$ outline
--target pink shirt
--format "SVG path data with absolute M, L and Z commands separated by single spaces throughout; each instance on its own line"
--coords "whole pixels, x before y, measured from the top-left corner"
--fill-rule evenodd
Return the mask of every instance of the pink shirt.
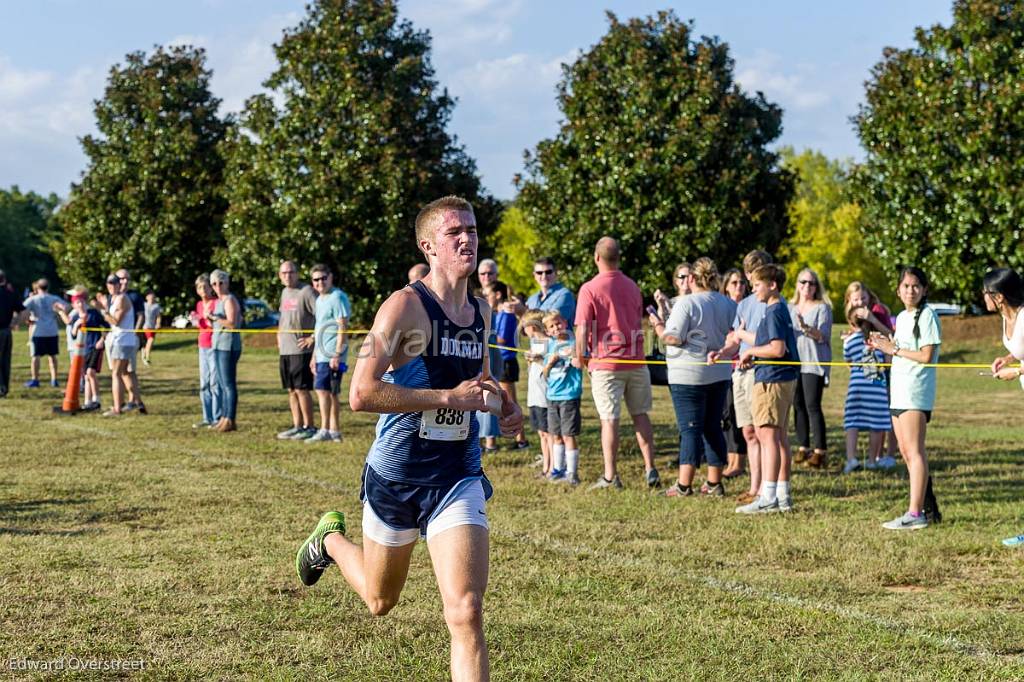
M 642 325 L 643 303 L 641 291 L 635 282 L 618 270 L 599 274 L 581 287 L 577 302 L 575 326 L 585 325 L 586 345 L 590 352 L 591 360 L 588 366 L 590 370 L 633 370 L 643 365 L 601 361 L 606 358 L 644 360 L 644 350 Z
M 198 335 L 198 344 L 200 348 L 212 348 L 212 327 L 210 323 L 206 318 L 206 314 L 213 312 L 217 299 L 211 299 L 208 306 L 204 306 L 204 302 L 200 300 L 196 303 L 195 313 L 200 331 Z

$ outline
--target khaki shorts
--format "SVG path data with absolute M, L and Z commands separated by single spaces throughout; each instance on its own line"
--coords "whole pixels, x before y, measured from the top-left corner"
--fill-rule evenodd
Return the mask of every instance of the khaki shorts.
M 752 412 L 755 426 L 774 426 L 785 432 L 788 427 L 789 412 L 793 404 L 797 383 L 797 379 L 788 382 L 776 383 L 754 383 Z
M 603 420 L 619 420 L 621 415 L 621 402 L 624 397 L 627 408 L 631 416 L 646 414 L 652 409 L 652 393 L 649 371 L 645 365 L 634 369 L 622 371 L 594 370 L 591 375 L 592 394 L 599 417 Z
M 741 428 L 754 425 L 752 409 L 752 404 L 754 384 L 754 370 L 752 369 L 742 371 L 737 369 L 733 374 L 732 379 L 733 385 L 734 419 L 736 427 Z

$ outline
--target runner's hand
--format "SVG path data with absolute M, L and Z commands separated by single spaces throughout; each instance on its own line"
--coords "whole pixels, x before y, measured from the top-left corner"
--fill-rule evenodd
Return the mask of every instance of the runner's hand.
M 486 410 L 484 383 L 481 379 L 482 373 L 471 379 L 467 379 L 448 391 L 448 402 L 445 406 L 451 408 L 467 411 L 482 411 Z
M 991 369 L 993 375 L 997 375 L 1008 363 L 1006 356 L 1002 356 L 995 359 L 992 364 Z

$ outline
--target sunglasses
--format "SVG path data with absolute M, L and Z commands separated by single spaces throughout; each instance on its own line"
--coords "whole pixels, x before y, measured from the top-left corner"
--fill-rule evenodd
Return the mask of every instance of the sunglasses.
M 539 276 L 544 276 L 551 275 L 555 272 L 554 271 L 553 269 L 547 269 L 543 270 L 540 270 L 534 271 L 534 275 Z
M 327 280 L 328 276 L 324 275 L 325 276 L 315 277 L 314 277 L 310 280 L 315 283 Z
M 812 280 L 798 280 L 798 284 L 805 285 L 816 285 L 816 282 Z

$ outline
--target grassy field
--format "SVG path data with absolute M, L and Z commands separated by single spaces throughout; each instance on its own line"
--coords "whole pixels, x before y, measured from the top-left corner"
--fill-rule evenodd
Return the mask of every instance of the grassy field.
M 488 508 L 492 523 L 491 580 L 486 603 L 486 627 L 494 677 L 502 680 L 827 679 L 1024 679 L 1024 551 L 1002 548 L 999 539 L 1024 531 L 1024 465 L 1018 420 L 1024 396 L 1017 384 L 996 383 L 972 370 L 943 370 L 938 403 L 928 440 L 944 524 L 908 535 L 882 531 L 880 524 L 906 509 L 906 472 L 839 474 L 841 455 L 828 472 L 798 472 L 793 482 L 796 513 L 759 518 L 737 517 L 730 498 L 745 484 L 733 483 L 728 500 L 664 499 L 646 492 L 635 442 L 623 454 L 624 491 L 591 493 L 538 482 L 528 454 L 502 453 L 484 462 L 497 491 Z M 359 536 L 358 482 L 374 419 L 344 412 L 344 443 L 327 447 L 276 441 L 272 435 L 289 424 L 273 351 L 247 348 L 240 365 L 239 433 L 221 435 L 189 428 L 198 418 L 196 357 L 190 341 L 165 335 L 140 379 L 151 415 L 52 417 L 58 390 L 19 388 L 28 373 L 24 334 L 18 334 L 12 395 L 0 403 L 0 651 L 5 671 L 11 659 L 143 660 L 147 678 L 439 680 L 447 677 L 448 638 L 425 546 L 418 546 L 402 603 L 386 618 L 373 619 L 333 568 L 314 589 L 303 588 L 294 574 L 294 552 L 323 511 L 336 508 L 349 514 L 349 527 Z M 678 439 L 667 390 L 657 388 L 654 418 L 662 474 Z M 581 473 L 586 483 L 600 473 L 596 417 L 585 393 Z M 831 446 L 838 454 L 846 370 L 837 370 L 825 397 Z M 994 334 L 973 345 L 969 339 L 945 344 L 944 360 L 988 362 L 996 351 Z

